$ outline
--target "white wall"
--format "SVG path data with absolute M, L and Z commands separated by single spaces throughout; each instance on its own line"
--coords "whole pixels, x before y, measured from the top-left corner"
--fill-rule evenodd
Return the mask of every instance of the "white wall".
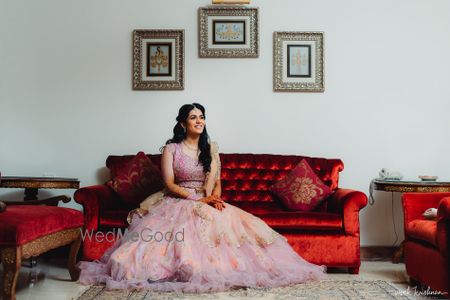
M 0 169 L 3 175 L 40 175 L 52 173 L 58 176 L 79 177 L 83 186 L 95 184 L 103 179 L 101 169 L 108 154 L 132 154 L 142 150 L 154 154 L 171 133 L 178 108 L 182 104 L 197 101 L 206 105 L 209 131 L 213 140 L 217 140 L 224 152 L 278 153 L 340 158 L 346 163 L 341 178 L 341 186 L 368 192 L 369 182 L 382 167 L 399 170 L 409 177 L 430 173 L 450 180 L 449 156 L 450 142 L 445 131 L 450 128 L 449 110 L 450 88 L 448 72 L 450 68 L 450 2 L 445 0 L 351 1 L 255 0 L 251 4 L 260 7 L 260 57 L 256 59 L 199 59 L 197 51 L 197 8 L 211 2 L 178 0 L 152 1 L 148 0 L 122 1 L 0 0 Z M 133 29 L 162 29 L 185 29 L 185 53 L 186 67 L 184 91 L 131 91 L 131 35 Z M 281 30 L 325 32 L 325 93 L 273 93 L 272 88 L 272 33 Z M 391 245 L 394 241 L 390 194 L 377 192 L 375 205 L 366 207 L 361 215 L 362 245 Z M 397 230 L 402 236 L 400 196 L 394 195 L 394 205 Z M 22 194 L 16 190 L 1 190 L 1 196 L 8 199 Z M 72 195 L 72 190 L 62 191 L 42 191 L 42 196 L 64 192 Z M 73 201 L 70 206 L 80 208 Z

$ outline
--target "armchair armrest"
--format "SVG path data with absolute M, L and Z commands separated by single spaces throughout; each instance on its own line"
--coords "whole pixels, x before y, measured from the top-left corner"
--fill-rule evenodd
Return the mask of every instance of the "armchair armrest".
M 94 185 L 92 186 L 84 187 L 77 190 L 74 195 L 74 200 L 83 206 L 84 213 L 85 227 L 86 230 L 98 230 L 99 222 L 99 218 L 100 212 L 110 205 L 107 204 L 114 202 L 116 196 L 111 188 L 105 185 Z
M 414 220 L 419 219 L 423 219 L 422 215 L 426 209 L 431 208 L 437 208 L 440 200 L 445 197 L 449 197 L 450 193 L 439 193 L 404 193 L 402 196 L 402 201 L 404 216 L 404 228 L 407 228 L 407 224 Z
M 359 191 L 348 189 L 337 189 L 335 193 L 331 195 L 328 201 L 328 210 L 333 212 L 342 214 L 343 218 L 344 228 L 346 234 L 358 235 L 360 226 L 359 225 L 359 211 L 366 206 L 368 201 L 367 196 L 363 193 Z
M 440 250 L 443 255 L 448 255 L 449 251 L 448 247 L 449 243 L 448 237 L 449 237 L 448 231 L 450 228 L 450 195 L 449 197 L 445 197 L 440 200 L 438 205 L 437 228 L 437 243 Z

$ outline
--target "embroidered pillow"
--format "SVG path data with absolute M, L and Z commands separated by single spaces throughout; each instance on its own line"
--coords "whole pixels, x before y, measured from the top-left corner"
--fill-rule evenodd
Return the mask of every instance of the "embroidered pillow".
M 269 188 L 272 193 L 282 200 L 282 201 L 287 208 L 294 210 L 310 211 L 314 209 L 328 196 L 332 193 L 331 189 L 323 183 L 320 179 L 314 172 L 306 160 L 303 159 L 286 177 L 276 182 Z
M 107 183 L 121 198 L 129 207 L 137 207 L 146 198 L 150 195 L 163 189 L 164 185 L 160 171 L 158 169 L 145 154 L 144 152 L 139 152 L 135 157 L 120 169 L 116 170 L 113 178 Z

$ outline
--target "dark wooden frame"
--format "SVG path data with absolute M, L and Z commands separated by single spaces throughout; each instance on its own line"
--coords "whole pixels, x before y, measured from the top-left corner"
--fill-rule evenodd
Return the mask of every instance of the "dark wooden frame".
M 300 78 L 310 78 L 312 75 L 311 70 L 312 72 L 312 67 L 311 65 L 312 61 L 311 56 L 311 45 L 287 45 L 287 77 Z M 291 75 L 290 72 L 291 55 L 290 48 L 301 47 L 308 48 L 308 75 Z
M 246 43 L 247 34 L 246 29 L 246 21 L 244 20 L 213 20 L 212 22 L 213 24 L 213 28 L 212 30 L 213 34 L 212 41 L 213 44 L 222 45 L 245 45 Z M 216 23 L 243 23 L 243 41 L 241 42 L 226 42 L 216 41 L 215 36 L 216 38 L 215 32 L 216 34 Z
M 168 76 L 172 76 L 172 63 L 173 59 L 172 54 L 172 44 L 170 43 L 147 43 L 147 47 L 146 51 L 147 51 L 146 55 L 147 59 L 147 68 L 146 72 L 148 77 L 155 76 L 153 77 Z M 150 64 L 151 58 L 150 60 L 151 55 L 150 54 L 150 47 L 153 46 L 159 46 L 157 45 L 164 46 L 168 46 L 169 50 L 169 54 L 168 69 L 169 70 L 168 74 L 151 74 L 150 71 Z

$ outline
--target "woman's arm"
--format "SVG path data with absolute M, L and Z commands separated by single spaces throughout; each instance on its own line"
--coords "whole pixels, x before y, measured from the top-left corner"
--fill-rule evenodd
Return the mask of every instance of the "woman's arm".
M 212 192 L 213 197 L 214 196 L 221 197 L 221 182 L 220 178 L 216 180 L 214 188 Z
M 168 190 L 172 193 L 180 197 L 185 198 L 189 198 L 191 195 L 191 193 L 185 189 L 175 183 L 175 178 L 173 168 L 173 155 L 168 146 L 166 146 L 163 151 L 161 159 L 161 166 L 162 176 Z

